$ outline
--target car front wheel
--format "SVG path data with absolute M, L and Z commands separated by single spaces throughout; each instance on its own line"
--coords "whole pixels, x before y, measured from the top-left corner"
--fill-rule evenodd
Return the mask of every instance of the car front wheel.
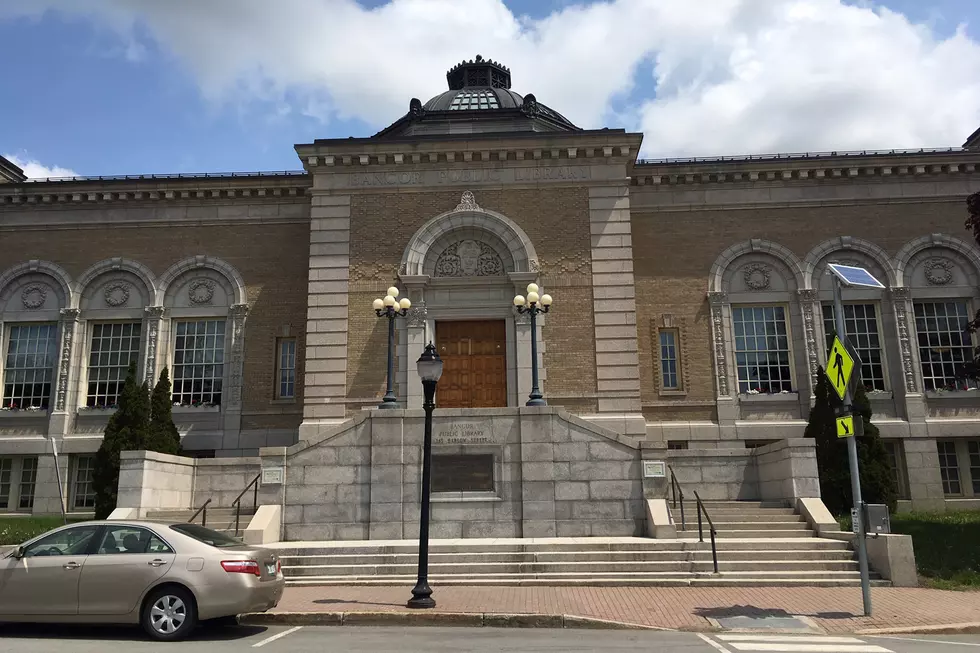
M 190 593 L 182 588 L 170 587 L 155 591 L 146 602 L 141 619 L 142 627 L 150 637 L 162 641 L 175 641 L 187 637 L 197 624 L 197 616 L 194 601 Z

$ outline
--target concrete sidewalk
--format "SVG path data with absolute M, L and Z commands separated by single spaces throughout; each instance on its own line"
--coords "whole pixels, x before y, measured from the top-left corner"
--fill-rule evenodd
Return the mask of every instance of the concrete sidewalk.
M 730 616 L 770 614 L 802 616 L 826 633 L 852 633 L 885 629 L 891 632 L 916 632 L 928 627 L 935 632 L 980 632 L 980 592 L 955 592 L 916 588 L 872 588 L 873 617 L 864 618 L 860 588 L 671 588 L 649 587 L 433 587 L 437 608 L 432 611 L 409 611 L 404 604 L 411 596 L 411 586 L 375 587 L 288 587 L 278 608 L 263 619 L 282 622 L 340 624 L 494 625 L 530 625 L 560 627 L 623 627 L 627 625 L 696 631 L 715 630 L 711 620 Z M 537 619 L 505 615 L 542 615 Z

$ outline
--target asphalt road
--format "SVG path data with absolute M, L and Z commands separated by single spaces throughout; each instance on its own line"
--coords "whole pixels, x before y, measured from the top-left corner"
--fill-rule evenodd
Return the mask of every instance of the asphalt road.
M 0 624 L 0 649 L 20 653 L 104 653 L 109 648 L 123 647 L 129 653 L 141 653 L 177 651 L 184 653 L 222 653 L 253 648 L 265 653 L 321 653 L 325 650 L 341 650 L 347 653 L 456 653 L 464 651 L 478 653 L 565 653 L 601 651 L 606 652 L 749 653 L 756 651 L 795 653 L 949 653 L 980 651 L 980 636 L 897 636 L 886 638 L 812 635 L 704 634 L 673 632 L 470 628 L 266 627 L 202 628 L 193 639 L 182 643 L 164 644 L 147 641 L 138 629 L 47 626 L 13 626 Z

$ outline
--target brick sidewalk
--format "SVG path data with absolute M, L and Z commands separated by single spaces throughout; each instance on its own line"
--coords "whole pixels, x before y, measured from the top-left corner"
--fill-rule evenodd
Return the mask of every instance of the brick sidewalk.
M 848 633 L 871 628 L 929 626 L 980 621 L 980 592 L 954 592 L 917 588 L 872 588 L 873 617 L 864 618 L 860 588 L 667 588 L 645 587 L 436 587 L 433 594 L 439 612 L 521 614 L 563 614 L 685 630 L 711 630 L 708 618 L 771 611 L 781 611 L 810 618 L 827 633 Z M 385 587 L 289 587 L 276 612 L 405 612 L 405 600 L 411 598 L 411 586 Z

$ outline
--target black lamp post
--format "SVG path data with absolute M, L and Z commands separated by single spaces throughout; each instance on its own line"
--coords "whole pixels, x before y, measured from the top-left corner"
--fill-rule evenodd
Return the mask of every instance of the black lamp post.
M 549 294 L 538 295 L 539 288 L 537 284 L 532 283 L 527 286 L 527 297 L 520 295 L 515 296 L 514 303 L 519 314 L 529 313 L 530 317 L 531 341 L 532 375 L 532 389 L 526 406 L 546 406 L 547 403 L 539 389 L 536 325 L 536 316 L 540 313 L 548 313 L 553 300 Z
M 386 393 L 378 407 L 382 409 L 393 409 L 398 408 L 397 400 L 393 388 L 393 375 L 394 361 L 393 356 L 395 327 L 395 318 L 399 316 L 405 317 L 412 303 L 408 298 L 396 299 L 399 293 L 398 288 L 393 286 L 387 289 L 387 295 L 382 299 L 374 299 L 373 307 L 378 317 L 386 317 L 388 321 L 387 381 Z
M 431 596 L 432 592 L 427 580 L 431 473 L 432 427 L 432 416 L 435 405 L 435 391 L 443 370 L 443 363 L 431 341 L 425 348 L 417 363 L 417 371 L 422 381 L 424 394 L 423 408 L 425 412 L 422 470 L 422 476 L 417 585 L 412 589 L 413 598 L 406 603 L 408 608 L 432 608 L 436 605 Z

